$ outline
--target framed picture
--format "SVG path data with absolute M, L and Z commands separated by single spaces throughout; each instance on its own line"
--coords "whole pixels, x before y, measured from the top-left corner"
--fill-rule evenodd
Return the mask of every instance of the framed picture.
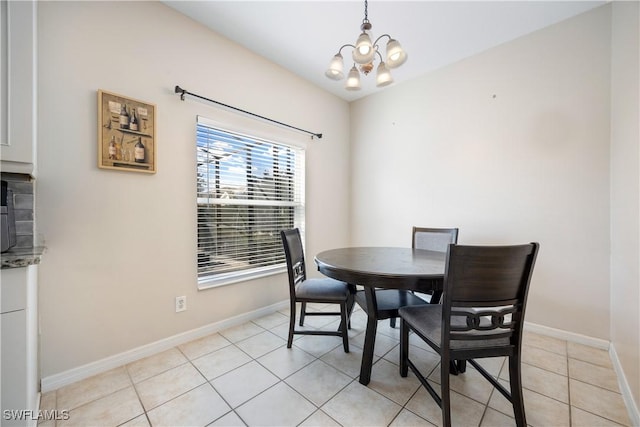
M 102 90 L 98 90 L 98 167 L 108 169 L 152 173 L 156 173 L 156 154 L 157 150 L 155 125 L 156 109 L 155 105 L 123 96 L 107 92 Z

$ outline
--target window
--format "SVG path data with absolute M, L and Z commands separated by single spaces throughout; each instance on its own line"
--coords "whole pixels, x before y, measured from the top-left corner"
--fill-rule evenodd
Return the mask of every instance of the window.
M 304 151 L 299 148 L 221 129 L 215 127 L 199 116 L 197 126 L 197 215 L 198 239 L 197 258 L 199 287 L 203 288 L 235 282 L 287 270 L 279 230 L 297 227 L 304 229 Z

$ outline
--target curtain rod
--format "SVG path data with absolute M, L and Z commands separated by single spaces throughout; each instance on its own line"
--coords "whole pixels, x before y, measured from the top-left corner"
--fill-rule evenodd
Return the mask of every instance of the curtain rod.
M 299 131 L 305 133 L 310 134 L 312 139 L 316 137 L 321 140 L 322 134 L 309 131 L 284 123 L 247 111 L 242 109 L 231 106 L 227 104 L 198 95 L 190 92 L 177 85 L 175 87 L 175 93 L 180 93 L 180 98 L 183 102 L 185 99 L 185 94 L 193 96 L 222 106 L 228 108 L 268 121 L 273 123 Z

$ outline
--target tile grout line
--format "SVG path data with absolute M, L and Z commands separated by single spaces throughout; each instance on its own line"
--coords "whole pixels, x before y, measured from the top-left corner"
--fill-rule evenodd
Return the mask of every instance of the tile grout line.
M 143 403 L 137 388 L 127 365 L 124 366 L 125 370 L 126 371 L 137 398 L 141 408 L 143 410 L 143 414 L 145 417 L 150 426 L 152 426 L 151 420 L 150 420 L 146 409 Z M 124 424 L 135 419 L 141 415 L 138 415 L 127 421 L 124 422 L 126 423 L 121 423 L 120 425 Z
M 236 344 L 252 338 L 264 332 L 269 332 L 279 337 L 278 335 L 273 333 L 269 330 L 253 322 L 250 322 L 263 329 L 263 331 L 235 342 L 230 341 L 229 339 L 225 337 L 231 344 L 222 348 L 224 348 L 232 346 L 244 354 L 248 356 L 250 360 L 214 378 L 209 379 L 193 364 L 193 360 L 187 357 L 189 361 L 198 372 L 204 377 L 206 382 L 225 403 L 230 409 L 229 411 L 211 421 L 208 425 L 212 424 L 231 413 L 233 413 L 246 425 L 248 425 L 242 417 L 236 410 L 238 408 L 270 389 L 281 382 L 284 382 L 278 376 L 260 363 L 257 358 L 255 358 Z M 251 363 L 254 362 L 265 369 L 272 374 L 277 377 L 279 381 L 252 397 L 236 406 L 234 406 L 218 391 L 212 382 L 214 380 L 239 369 Z M 262 357 L 277 350 L 282 347 L 275 348 L 258 357 Z M 209 355 L 221 349 L 219 349 L 200 356 L 198 358 Z
M 213 390 L 227 405 L 231 410 L 212 420 L 206 425 L 209 425 L 216 422 L 216 421 L 232 412 L 235 413 L 234 409 L 218 391 L 207 377 L 193 362 L 194 359 L 192 359 L 185 354 L 179 347 L 178 349 L 187 359 L 188 363 L 204 378 L 205 382 L 182 394 L 173 398 L 170 401 L 175 399 L 197 388 L 202 386 L 204 384 L 208 384 Z M 217 351 L 235 345 L 225 338 L 231 344 L 221 348 L 208 353 L 206 353 L 196 358 L 204 357 Z M 149 419 L 149 424 L 153 427 L 153 426 Z M 236 415 L 240 418 L 240 417 L 237 413 Z
M 193 364 L 193 360 L 186 355 L 183 350 L 176 346 L 175 348 L 186 358 L 186 362 L 185 362 L 144 379 L 139 382 L 141 383 L 178 367 L 189 364 L 201 375 L 204 380 L 204 382 L 193 387 L 177 395 L 166 401 L 161 403 L 154 407 L 147 410 L 140 398 L 137 388 L 135 385 L 136 383 L 131 380 L 148 422 L 150 426 L 153 426 L 149 417 L 148 413 L 172 401 L 189 393 L 207 383 L 223 400 L 231 409 L 231 410 L 219 417 L 211 421 L 210 424 L 222 417 L 233 411 L 233 408 L 215 388 L 201 371 Z M 214 351 L 204 354 L 198 357 L 203 357 L 216 351 L 215 349 Z M 220 349 L 230 346 L 225 346 Z M 231 342 L 230 345 L 234 345 Z
M 569 426 L 573 426 L 573 420 L 572 418 L 573 414 L 572 407 L 573 407 L 572 403 L 571 394 L 571 376 L 570 372 L 569 361 L 570 357 L 569 356 L 568 343 L 569 342 L 565 341 L 566 356 L 567 370 L 567 392 L 569 415 Z
M 111 391 L 105 394 L 83 403 L 73 408 L 68 408 L 69 414 L 73 411 L 75 411 L 90 404 L 112 395 L 126 389 L 126 388 L 130 386 L 135 386 L 128 375 L 128 371 L 125 365 L 114 369 L 124 368 L 125 372 L 127 372 L 127 375 L 131 383 L 120 388 Z M 56 394 L 56 410 L 58 405 L 58 391 L 65 387 L 54 390 Z
M 293 390 L 303 398 L 311 403 L 316 408 L 314 412 L 304 419 L 306 420 L 318 411 L 321 411 L 334 421 L 341 425 L 338 421 L 334 419 L 328 414 L 322 410 L 322 407 L 329 401 L 337 396 L 341 392 L 356 381 L 358 377 L 353 378 L 345 372 L 333 366 L 321 359 L 324 355 L 328 354 L 340 346 L 339 344 L 333 348 L 325 352 L 318 356 L 311 355 L 316 359 L 302 367 L 295 372 L 282 379 L 277 383 L 257 395 L 260 395 L 281 382 Z M 341 373 L 345 374 L 352 380 L 349 382 L 335 393 L 320 406 L 317 405 L 309 400 L 296 389 L 292 387 L 286 382 L 286 378 L 290 377 L 296 373 L 318 361 L 332 368 Z M 406 405 L 418 391 L 419 387 L 404 404 L 398 405 L 400 409 L 391 422 L 397 418 L 403 409 L 406 409 Z M 370 389 L 374 392 L 390 402 L 397 404 L 398 403 L 380 393 L 376 390 Z M 375 362 L 376 363 L 383 359 L 385 355 L 389 354 L 395 347 L 395 345 L 390 349 Z M 267 367 L 262 365 L 256 358 L 255 361 L 266 369 L 271 372 Z M 280 336 L 272 332 L 270 328 L 268 331 L 280 338 Z M 395 337 L 384 334 L 382 334 L 390 338 L 395 339 Z M 336 322 L 330 322 L 322 326 L 325 327 L 330 324 Z M 297 347 L 302 351 L 308 354 L 303 348 Z M 277 350 L 275 349 L 265 354 L 265 355 Z M 415 413 L 419 418 L 424 419 Z M 263 355 L 259 357 L 265 356 Z
M 317 361 L 324 363 L 328 366 L 332 366 L 325 362 L 320 359 L 320 357 L 311 354 L 305 351 L 301 348 L 298 348 L 299 350 L 311 355 L 314 359 L 313 361 L 307 364 L 284 378 L 281 378 L 257 360 L 259 359 L 247 354 L 251 359 L 251 361 L 255 362 L 262 367 L 275 376 L 279 380 L 277 382 L 249 399 L 235 407 L 234 407 L 226 401 L 222 395 L 221 396 L 225 401 L 232 409 L 233 412 L 241 419 L 243 423 L 247 424 L 241 416 L 236 411 L 237 408 L 244 405 L 259 396 L 265 393 L 269 390 L 282 383 L 287 387 L 291 389 L 301 397 L 312 405 L 316 409 L 303 420 L 300 422 L 303 422 L 310 417 L 319 410 L 321 410 L 321 407 L 317 405 L 299 392 L 299 391 L 288 384 L 285 380 L 306 367 Z M 275 349 L 271 350 L 264 354 L 259 356 L 259 358 L 265 356 L 278 350 L 279 349 L 283 348 L 281 345 Z M 282 338 L 269 330 L 268 331 L 275 335 L 279 338 Z M 334 349 L 322 354 L 323 356 Z M 285 342 L 284 347 L 286 349 L 286 344 Z M 334 419 L 327 414 L 332 420 Z M 335 397 L 337 393 L 331 397 Z M 212 383 L 211 386 L 215 389 Z M 351 384 L 350 381 L 347 385 Z M 232 372 L 233 370 L 226 372 Z M 251 363 L 250 361 L 246 363 Z M 241 366 L 245 366 L 245 364 Z M 338 391 L 342 391 L 344 389 Z
M 489 402 L 490 402 L 493 395 L 496 391 L 495 387 L 493 387 L 490 394 L 489 393 L 489 398 L 486 405 L 485 405 L 483 413 L 480 420 L 478 424 L 478 426 L 481 426 L 486 416 L 489 409 L 490 409 Z M 501 411 L 496 411 L 499 412 Z

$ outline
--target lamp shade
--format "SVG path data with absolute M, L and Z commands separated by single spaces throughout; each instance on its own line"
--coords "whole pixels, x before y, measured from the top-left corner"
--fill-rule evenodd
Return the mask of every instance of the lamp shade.
M 352 91 L 356 90 L 360 90 L 360 74 L 355 65 L 350 69 L 350 71 L 347 78 L 345 89 Z
M 376 87 L 383 87 L 393 83 L 393 78 L 389 70 L 386 66 L 384 62 L 381 62 L 377 68 L 376 83 Z
M 329 67 L 325 73 L 328 78 L 335 80 L 341 80 L 344 76 L 343 68 L 344 68 L 342 55 L 339 53 L 332 58 Z
M 354 61 L 359 64 L 366 64 L 372 61 L 375 55 L 375 51 L 370 38 L 368 34 L 364 30 L 358 38 L 355 45 L 352 55 Z
M 402 48 L 399 42 L 394 39 L 390 39 L 387 44 L 386 49 L 386 63 L 389 68 L 395 68 L 403 64 L 407 59 L 407 54 Z

